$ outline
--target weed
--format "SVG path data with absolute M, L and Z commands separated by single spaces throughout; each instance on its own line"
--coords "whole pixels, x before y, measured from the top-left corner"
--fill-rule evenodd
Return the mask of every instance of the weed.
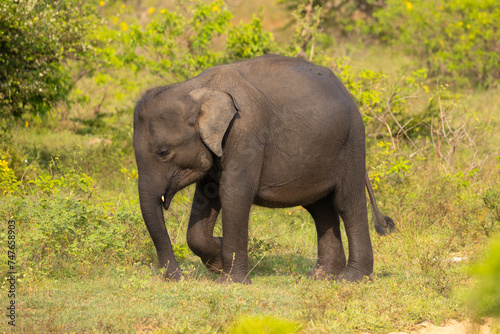
M 4 196 L 6 193 L 14 193 L 18 190 L 19 184 L 13 170 L 9 168 L 7 161 L 0 159 L 0 190 Z
M 485 191 L 482 197 L 482 198 L 487 209 L 492 213 L 493 217 L 491 225 L 492 225 L 496 222 L 496 223 L 500 223 L 500 186 L 498 185 L 494 185 Z

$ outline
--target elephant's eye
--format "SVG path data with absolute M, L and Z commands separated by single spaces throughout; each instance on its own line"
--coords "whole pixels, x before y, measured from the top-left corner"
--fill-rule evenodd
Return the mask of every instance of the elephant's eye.
M 157 151 L 157 155 L 162 158 L 164 158 L 169 155 L 170 151 L 170 149 L 166 148 L 162 148 Z

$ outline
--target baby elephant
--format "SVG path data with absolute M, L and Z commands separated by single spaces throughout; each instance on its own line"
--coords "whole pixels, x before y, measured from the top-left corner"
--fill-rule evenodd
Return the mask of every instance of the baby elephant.
M 171 242 L 164 222 L 163 209 L 167 210 L 175 193 L 191 184 L 196 183 L 187 236 L 188 245 L 210 270 L 221 274 L 217 281 L 251 283 L 248 274 L 248 220 L 252 204 L 275 208 L 302 205 L 314 218 L 318 241 L 318 261 L 309 276 L 356 281 L 373 272 L 373 255 L 368 225 L 365 185 L 368 191 L 375 217 L 375 226 L 379 234 L 385 234 L 395 227 L 392 219 L 382 216 L 377 208 L 365 167 L 365 133 L 361 115 L 347 90 L 330 70 L 299 59 L 273 55 L 267 55 L 231 64 L 213 67 L 184 82 L 148 90 L 135 106 L 133 143 L 139 175 L 139 192 L 142 214 L 158 254 L 160 266 L 166 269 L 166 279 L 179 280 L 183 275 L 174 257 Z M 342 244 L 339 215 L 343 220 L 348 240 L 349 256 L 347 263 Z M 214 223 L 222 210 L 223 238 L 213 237 Z

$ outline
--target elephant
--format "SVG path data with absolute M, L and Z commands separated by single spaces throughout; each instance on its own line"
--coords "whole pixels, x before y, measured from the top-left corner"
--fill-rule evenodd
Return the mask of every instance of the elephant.
M 250 283 L 248 254 L 249 216 L 252 205 L 276 208 L 303 206 L 314 219 L 317 235 L 317 263 L 308 275 L 317 278 L 358 281 L 372 274 L 374 261 L 368 223 L 366 186 L 375 218 L 374 223 L 377 233 L 384 235 L 396 228 L 393 220 L 382 215 L 377 207 L 365 165 L 365 131 L 362 117 L 350 94 L 332 71 L 301 59 L 276 55 L 266 55 L 209 68 L 189 80 L 147 90 L 136 104 L 134 112 L 133 144 L 138 171 L 138 190 L 142 215 L 157 252 L 160 267 L 165 268 L 166 280 L 180 280 L 184 275 L 176 262 L 163 215 L 177 192 L 196 182 L 187 231 L 187 244 L 210 271 L 221 274 L 216 282 Z M 340 227 L 340 216 L 343 221 L 348 243 L 348 261 L 344 252 Z M 222 216 L 222 237 L 213 237 L 214 226 L 220 212 Z

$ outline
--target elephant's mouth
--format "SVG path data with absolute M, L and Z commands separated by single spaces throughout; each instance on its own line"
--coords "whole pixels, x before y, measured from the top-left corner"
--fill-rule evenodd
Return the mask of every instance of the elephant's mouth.
M 162 199 L 162 204 L 165 210 L 168 210 L 173 197 L 174 197 L 175 193 L 172 193 L 168 192 L 163 195 L 162 194 L 161 201 Z

